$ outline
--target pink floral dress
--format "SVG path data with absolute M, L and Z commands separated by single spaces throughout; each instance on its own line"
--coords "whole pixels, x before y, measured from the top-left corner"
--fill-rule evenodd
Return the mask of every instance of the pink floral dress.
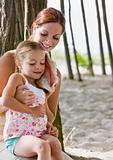
M 6 112 L 6 121 L 4 129 L 4 140 L 7 140 L 11 138 L 24 136 L 25 135 L 32 135 L 38 137 L 39 137 L 45 133 L 46 133 L 47 119 L 47 115 L 45 115 L 42 117 L 34 117 L 30 114 L 22 113 L 14 111 L 10 109 Z M 39 96 L 37 104 L 38 103 L 40 105 L 44 105 L 45 103 L 45 94 L 43 90 L 35 87 L 30 84 L 26 81 L 26 84 L 29 89 L 30 90 L 35 93 L 35 94 L 38 98 Z

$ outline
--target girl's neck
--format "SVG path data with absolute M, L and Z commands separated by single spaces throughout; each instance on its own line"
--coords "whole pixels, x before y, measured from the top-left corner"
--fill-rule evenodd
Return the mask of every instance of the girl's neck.
M 24 76 L 27 80 L 28 82 L 34 86 L 36 86 L 35 80 L 36 82 L 36 80 L 25 75 Z

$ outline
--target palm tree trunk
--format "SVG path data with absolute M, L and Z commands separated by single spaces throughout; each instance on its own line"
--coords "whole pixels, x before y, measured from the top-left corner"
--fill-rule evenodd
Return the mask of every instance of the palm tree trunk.
M 62 123 L 61 118 L 59 105 L 58 104 L 58 108 L 56 117 L 54 122 L 53 125 L 57 127 L 59 134 L 58 139 L 59 139 L 61 143 L 62 149 L 64 151 L 63 136 L 62 127 Z
M 90 50 L 89 43 L 88 33 L 87 28 L 86 19 L 85 15 L 84 4 L 83 0 L 79 1 L 81 2 L 81 6 L 83 18 L 84 26 L 85 32 L 86 42 L 88 55 L 89 63 L 89 70 L 91 75 L 93 76 L 94 75 L 93 68 L 93 64 Z
M 112 83 L 113 81 L 113 57 L 112 52 L 113 54 L 112 49 L 110 39 L 109 31 L 107 21 L 106 9 L 105 0 L 102 0 L 102 8 L 104 21 L 105 29 L 106 36 L 108 48 L 109 54 L 109 58 L 111 67 L 112 77 Z
M 23 17 L 24 16 L 22 10 L 22 6 L 21 8 L 20 2 L 23 2 L 20 0 L 21 1 L 16 1 L 16 4 L 14 0 L 10 1 L 10 0 L 8 1 L 2 0 L 2 5 L 1 10 L 2 14 L 1 17 L 2 21 L 1 19 L 0 37 L 0 42 L 1 46 L 2 46 L 0 50 L 1 54 L 1 55 L 7 50 L 14 49 L 16 45 L 19 41 L 23 40 L 23 34 L 22 36 L 23 31 L 23 27 L 22 29 L 23 23 L 23 19 L 19 17 Z
M 67 39 L 67 36 L 66 31 L 63 35 L 63 37 L 65 52 L 66 60 L 67 64 L 69 77 L 70 79 L 74 79 L 74 78 L 71 65 L 71 60 L 69 51 Z M 65 14 L 64 5 L 64 0 L 62 0 L 60 1 L 61 7 L 61 9 L 64 14 Z
M 14 1 L 16 0 L 1 0 L 0 3 L 1 9 L 0 7 L 1 11 L 0 17 L 1 15 L 0 28 L 0 53 L 1 55 L 6 52 L 4 51 L 10 50 L 15 48 L 20 41 L 24 40 L 24 11 L 24 0 Z M 37 13 L 41 10 L 47 6 L 47 0 L 29 0 L 27 1 L 28 5 L 28 27 L 31 26 L 32 23 L 35 18 Z
M 101 25 L 100 14 L 99 9 L 98 0 L 95 0 L 95 2 L 97 14 L 98 28 L 99 41 L 100 51 L 101 62 L 102 68 L 102 74 L 105 75 L 106 75 L 105 65 L 104 54 L 103 50 L 102 37 Z
M 70 0 L 69 1 L 69 18 L 70 28 L 72 40 L 73 48 L 74 55 L 75 59 L 77 72 L 78 76 L 78 80 L 81 81 L 82 81 L 79 69 L 78 61 L 77 56 L 77 52 L 75 46 L 74 38 L 72 26 L 71 13 L 71 4 Z

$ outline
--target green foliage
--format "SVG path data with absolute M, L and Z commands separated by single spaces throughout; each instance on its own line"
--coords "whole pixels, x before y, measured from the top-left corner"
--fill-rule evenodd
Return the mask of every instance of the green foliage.
M 90 68 L 88 67 L 89 65 L 89 64 L 88 60 L 87 55 L 82 55 L 79 53 L 77 53 L 77 57 L 79 66 L 81 66 L 85 68 Z
M 79 66 L 80 66 L 89 70 L 89 62 L 87 54 L 82 54 L 78 52 L 77 53 L 77 58 Z M 66 61 L 65 54 L 61 51 L 57 51 L 59 50 L 53 52 L 55 53 L 52 53 L 52 59 L 56 61 L 56 62 L 60 62 L 61 63 L 65 61 Z M 97 53 L 93 53 L 92 56 L 93 65 L 101 65 L 101 64 L 100 55 L 99 57 Z M 111 64 L 109 62 L 109 58 L 108 54 L 105 54 L 104 57 L 106 66 L 107 65 Z M 71 52 L 70 57 L 72 62 L 75 61 L 74 54 L 72 53 Z

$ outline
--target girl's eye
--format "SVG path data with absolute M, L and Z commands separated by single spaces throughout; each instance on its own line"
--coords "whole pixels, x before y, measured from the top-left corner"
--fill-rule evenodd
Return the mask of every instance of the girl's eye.
M 35 65 L 35 63 L 29 63 L 29 65 Z

